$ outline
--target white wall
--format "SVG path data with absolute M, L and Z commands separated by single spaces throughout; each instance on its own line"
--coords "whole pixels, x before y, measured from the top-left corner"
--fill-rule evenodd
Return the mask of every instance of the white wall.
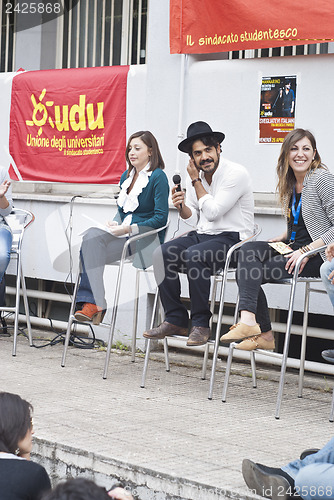
M 169 1 L 149 2 L 148 56 L 147 65 L 132 67 L 129 73 L 127 103 L 127 135 L 141 129 L 149 129 L 157 136 L 166 164 L 166 172 L 170 180 L 180 159 L 181 173 L 183 177 L 188 156 L 177 151 L 179 123 L 184 135 L 189 124 L 194 121 L 205 120 L 216 130 L 221 130 L 227 135 L 223 145 L 223 155 L 246 166 L 252 174 L 255 192 L 273 192 L 275 188 L 275 166 L 279 151 L 279 144 L 261 144 L 257 143 L 261 76 L 290 75 L 296 74 L 298 78 L 296 115 L 296 126 L 311 129 L 317 138 L 319 151 L 325 163 L 334 171 L 331 150 L 333 127 L 331 121 L 334 109 L 334 100 L 332 96 L 332 83 L 334 79 L 333 55 L 245 60 L 207 60 L 194 56 L 189 57 L 186 67 L 184 103 L 180 102 L 180 86 L 183 55 L 169 55 L 168 36 Z M 66 239 L 64 229 L 69 216 L 69 198 L 22 196 L 17 205 L 30 209 L 36 214 L 36 220 L 27 233 L 26 244 L 28 248 L 39 248 L 24 255 L 26 274 L 34 277 L 64 281 L 70 268 L 65 266 L 59 269 L 55 263 L 59 255 L 66 250 Z M 115 206 L 108 203 L 96 203 L 88 200 L 76 206 L 74 216 L 74 238 L 79 241 L 78 233 L 90 224 L 81 217 L 81 212 L 85 211 L 102 222 L 115 212 Z M 282 218 L 264 212 L 259 219 L 264 227 L 262 238 L 268 238 L 273 227 L 275 235 L 282 231 Z M 127 295 L 122 300 L 124 307 L 122 313 L 124 331 L 129 331 L 131 319 L 128 313 L 132 309 L 131 296 Z M 329 312 L 329 303 L 319 296 L 311 305 L 311 310 L 323 313 Z M 7 161 L 6 142 L 8 131 L 1 118 L 0 128 L 3 132 L 3 147 L 0 151 L 0 162 Z M 287 291 L 281 294 L 275 289 L 270 299 L 277 306 L 285 307 Z M 171 235 L 176 227 L 176 213 L 172 212 Z M 109 279 L 108 286 L 112 288 L 113 279 Z M 143 328 L 144 317 L 139 328 Z M 297 307 L 302 310 L 302 302 Z
M 274 192 L 276 183 L 275 174 L 276 161 L 280 150 L 280 144 L 259 144 L 258 139 L 261 80 L 263 76 L 297 75 L 296 112 L 296 127 L 307 128 L 314 133 L 318 143 L 318 149 L 325 162 L 334 170 L 331 151 L 331 142 L 333 127 L 328 119 L 334 112 L 334 99 L 330 98 L 332 84 L 334 76 L 334 55 L 323 56 L 302 56 L 298 57 L 196 62 L 190 64 L 187 85 L 185 113 L 189 123 L 201 117 L 218 130 L 225 132 L 226 136 L 223 146 L 223 154 L 232 159 L 245 165 L 250 171 L 253 179 L 255 191 Z M 321 90 L 318 84 L 321 73 Z
M 320 154 L 330 169 L 334 172 L 334 163 L 332 159 L 331 143 L 334 128 L 330 120 L 334 113 L 334 100 L 332 96 L 332 89 L 334 78 L 334 54 L 326 55 L 264 58 L 237 60 L 205 60 L 198 56 L 187 56 L 188 60 L 185 78 L 185 95 L 183 106 L 181 102 L 183 135 L 191 122 L 199 120 L 207 121 L 214 129 L 223 131 L 227 136 L 223 144 L 223 155 L 232 160 L 244 164 L 251 172 L 255 192 L 274 192 L 276 183 L 275 176 L 275 167 L 280 148 L 279 144 L 258 144 L 261 77 L 266 76 L 297 75 L 296 112 L 296 127 L 308 128 L 315 134 Z M 181 156 L 181 170 L 184 174 L 188 156 L 177 151 L 178 117 L 180 105 L 180 76 L 182 55 L 169 55 L 169 0 L 149 3 L 148 56 L 146 68 L 146 93 L 140 94 L 129 88 L 127 118 L 128 133 L 146 126 L 156 134 L 166 162 L 168 176 L 171 180 L 177 163 L 177 154 Z M 136 112 L 140 100 L 140 105 L 141 113 Z
M 221 130 L 227 135 L 223 145 L 223 155 L 246 166 L 252 174 L 255 192 L 275 192 L 275 167 L 280 148 L 279 144 L 258 144 L 258 138 L 261 77 L 266 76 L 297 74 L 296 114 L 296 126 L 311 129 L 316 137 L 320 154 L 331 170 L 334 169 L 331 157 L 331 143 L 333 127 L 330 120 L 334 110 L 334 100 L 332 96 L 332 83 L 334 79 L 334 54 L 311 56 L 280 57 L 239 60 L 204 60 L 205 56 L 188 56 L 185 67 L 184 100 L 180 100 L 180 86 L 183 55 L 169 55 L 169 1 L 149 2 L 147 64 L 131 67 L 128 79 L 127 108 L 127 136 L 137 130 L 149 128 L 157 137 L 166 163 L 168 177 L 171 179 L 179 161 L 181 172 L 184 176 L 187 155 L 177 150 L 179 125 L 184 136 L 189 123 L 204 119 L 216 130 Z M 9 107 L 9 93 L 12 74 L 1 74 L 0 84 L 7 87 L 1 97 L 5 105 L 0 121 L 0 129 L 8 131 L 7 114 Z M 42 39 L 33 29 L 18 33 L 17 46 L 25 45 L 33 34 Z M 2 154 L 8 145 L 8 134 L 2 134 L 3 147 L 0 153 L 0 163 L 4 164 Z M 34 67 L 29 52 L 24 52 L 27 68 Z M 41 52 L 37 41 L 34 45 L 34 54 Z M 17 58 L 21 56 L 21 51 L 17 51 Z

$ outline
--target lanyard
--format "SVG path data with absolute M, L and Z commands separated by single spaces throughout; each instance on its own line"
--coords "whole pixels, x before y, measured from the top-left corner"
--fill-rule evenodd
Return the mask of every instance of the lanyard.
M 296 202 L 296 197 L 295 188 L 293 188 L 292 206 L 291 207 L 292 214 L 294 218 L 290 242 L 294 242 L 295 239 L 298 222 L 301 209 L 302 200 L 302 196 L 301 194 L 299 202 L 296 210 L 295 206 Z

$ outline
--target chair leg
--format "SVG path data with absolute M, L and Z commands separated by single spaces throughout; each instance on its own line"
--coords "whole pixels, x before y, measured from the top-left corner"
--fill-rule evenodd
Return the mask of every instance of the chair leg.
M 14 332 L 13 345 L 12 356 L 16 356 L 17 341 L 18 331 L 18 327 L 19 307 L 20 303 L 21 277 L 21 255 L 19 252 L 17 259 L 17 263 L 16 284 L 16 295 L 15 304 L 14 325 Z
M 230 375 L 234 349 L 237 344 L 233 342 L 229 345 L 229 350 L 227 362 L 225 374 L 224 386 L 223 387 L 222 402 L 226 402 L 227 391 L 228 387 L 229 379 Z M 250 353 L 250 357 L 252 376 L 252 380 L 253 388 L 257 388 L 256 367 L 255 358 L 255 354 L 253 351 Z
M 255 355 L 254 351 L 251 351 L 251 355 L 250 358 L 251 364 L 252 378 L 253 388 L 257 388 L 256 368 Z
M 211 319 L 210 320 L 210 329 L 212 332 L 213 321 L 213 317 L 214 313 L 216 296 L 217 284 L 218 281 L 220 276 L 214 276 L 211 293 L 210 304 Z M 202 380 L 206 380 L 206 375 L 207 365 L 209 354 L 209 343 L 207 343 L 205 347 L 205 348 L 202 367 Z
M 206 378 L 207 364 L 209 356 L 210 347 L 210 343 L 207 343 L 205 346 L 202 368 L 202 380 L 205 380 Z
M 235 308 L 234 315 L 234 324 L 237 324 L 239 315 L 239 302 L 240 296 L 238 291 L 237 295 Z
M 214 348 L 212 366 L 209 389 L 208 398 L 210 400 L 212 399 L 213 389 L 214 384 L 216 367 L 218 356 L 219 344 L 220 340 L 220 336 L 222 321 L 224 304 L 224 300 L 226 280 L 227 274 L 224 269 L 224 274 L 222 282 L 222 287 L 221 292 L 219 309 L 217 323 L 215 340 L 214 344 Z M 229 269 L 226 266 L 225 264 L 225 269 Z
M 140 387 L 143 388 L 145 387 L 146 376 L 148 367 L 149 357 L 150 353 L 151 339 L 147 339 L 146 342 L 146 348 L 145 353 L 144 366 L 143 370 L 141 383 Z
M 22 268 L 22 265 L 20 270 L 21 274 L 21 283 L 23 299 L 26 318 L 27 329 L 28 331 L 28 337 L 31 348 L 33 345 L 32 332 L 31 325 L 29 307 L 27 296 L 26 284 L 25 279 Z
M 151 339 L 147 339 L 146 344 L 145 355 L 143 371 L 142 376 L 140 388 L 145 388 L 145 384 L 148 366 L 150 351 L 151 343 Z M 159 288 L 157 288 L 154 299 L 150 327 L 150 329 L 152 329 L 154 325 L 155 319 L 157 312 L 159 297 Z
M 138 322 L 138 315 L 139 293 L 140 271 L 138 268 L 136 271 L 135 293 L 134 306 L 133 327 L 132 339 L 131 350 L 131 361 L 135 363 L 136 345 L 137 326 Z
M 112 310 L 112 315 L 111 322 L 109 330 L 109 334 L 106 355 L 105 364 L 103 376 L 103 379 L 106 379 L 109 365 L 111 349 L 114 333 L 116 321 L 118 307 L 120 291 L 121 280 L 123 272 L 124 260 L 121 260 L 119 267 L 116 284 L 114 302 Z
M 231 343 L 229 347 L 229 351 L 227 360 L 227 364 L 225 372 L 225 376 L 224 383 L 222 401 L 226 403 L 226 398 L 229 380 L 232 361 L 233 356 L 233 352 L 235 345 L 235 343 Z M 234 324 L 236 324 L 237 323 L 239 311 L 238 312 L 239 298 L 239 292 L 237 295 L 234 316 Z M 255 388 L 256 386 L 256 376 L 255 365 L 254 363 L 254 368 L 252 364 L 252 370 L 253 388 L 254 386 L 254 379 L 255 381 Z M 252 357 L 251 359 L 251 364 L 252 362 Z M 252 353 L 253 355 L 254 357 L 254 353 Z M 253 362 L 255 363 L 254 359 Z
M 334 388 L 333 390 L 333 394 L 332 398 L 331 409 L 329 419 L 330 422 L 333 422 L 334 420 Z
M 229 380 L 232 362 L 234 347 L 235 347 L 235 343 L 231 342 L 233 343 L 230 343 L 227 361 L 225 373 L 224 386 L 223 385 L 222 401 L 226 403 L 226 398 Z
M 78 270 L 74 289 L 73 293 L 72 300 L 68 322 L 68 324 L 65 337 L 63 353 L 61 362 L 61 366 L 64 367 L 65 365 L 66 356 L 70 338 L 72 325 L 74 320 L 74 312 L 76 301 L 77 293 L 79 285 L 80 279 L 81 266 L 79 264 L 79 268 Z
M 166 336 L 163 340 L 164 350 L 165 364 L 167 373 L 168 372 L 170 372 L 169 354 L 168 345 L 168 341 Z
M 303 318 L 302 339 L 301 346 L 300 363 L 299 374 L 298 397 L 302 398 L 303 385 L 304 377 L 305 359 L 306 355 L 307 333 L 308 319 L 309 307 L 310 287 L 310 283 L 306 281 L 305 286 L 304 312 Z
M 281 369 L 280 378 L 276 406 L 275 418 L 278 419 L 280 418 L 280 411 L 283 394 L 288 355 L 291 332 L 292 319 L 293 315 L 293 309 L 296 287 L 296 276 L 294 275 L 292 282 L 290 294 L 288 314 L 286 330 Z

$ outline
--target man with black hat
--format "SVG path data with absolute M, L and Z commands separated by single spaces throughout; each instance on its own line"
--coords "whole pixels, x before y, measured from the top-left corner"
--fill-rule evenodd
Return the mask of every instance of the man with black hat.
M 279 97 L 281 102 L 282 109 L 281 114 L 282 117 L 293 117 L 294 115 L 295 95 L 293 90 L 291 87 L 291 80 L 285 80 L 285 83 L 284 88 L 280 89 L 279 93 Z
M 187 167 L 186 194 L 175 186 L 172 190 L 172 202 L 179 212 L 182 219 L 197 229 L 185 235 L 165 243 L 155 251 L 153 262 L 156 281 L 159 286 L 160 296 L 165 313 L 165 321 L 157 327 L 145 332 L 144 337 L 154 339 L 161 339 L 168 335 L 188 335 L 188 312 L 180 297 L 181 293 L 179 272 L 187 273 L 191 303 L 191 321 L 192 325 L 187 343 L 188 347 L 207 344 L 211 334 L 209 326 L 210 316 L 209 299 L 211 276 L 223 268 L 226 254 L 229 248 L 240 240 L 252 235 L 253 227 L 253 212 L 254 208 L 252 187 L 249 174 L 243 166 L 220 158 L 221 143 L 226 136 L 221 132 L 214 132 L 206 122 L 198 121 L 188 126 L 187 137 L 178 146 L 179 150 L 189 154 L 190 159 Z

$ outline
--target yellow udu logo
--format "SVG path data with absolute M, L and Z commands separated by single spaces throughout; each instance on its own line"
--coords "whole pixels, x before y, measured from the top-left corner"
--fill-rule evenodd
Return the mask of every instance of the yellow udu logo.
M 59 131 L 69 131 L 71 127 L 73 131 L 86 130 L 88 125 L 88 130 L 103 129 L 104 127 L 103 110 L 104 102 L 97 102 L 97 116 L 94 115 L 94 106 L 91 102 L 86 105 L 86 95 L 79 95 L 79 104 L 75 104 L 70 107 L 66 105 L 59 106 L 54 104 L 54 101 L 50 101 L 46 100 L 44 105 L 43 101 L 47 90 L 44 88 L 39 97 L 38 103 L 33 93 L 31 99 L 33 106 L 32 120 L 26 120 L 26 126 L 39 126 L 38 135 L 41 135 L 43 126 L 48 122 L 51 126 Z M 47 108 L 52 108 L 54 105 L 54 119 L 50 116 Z

